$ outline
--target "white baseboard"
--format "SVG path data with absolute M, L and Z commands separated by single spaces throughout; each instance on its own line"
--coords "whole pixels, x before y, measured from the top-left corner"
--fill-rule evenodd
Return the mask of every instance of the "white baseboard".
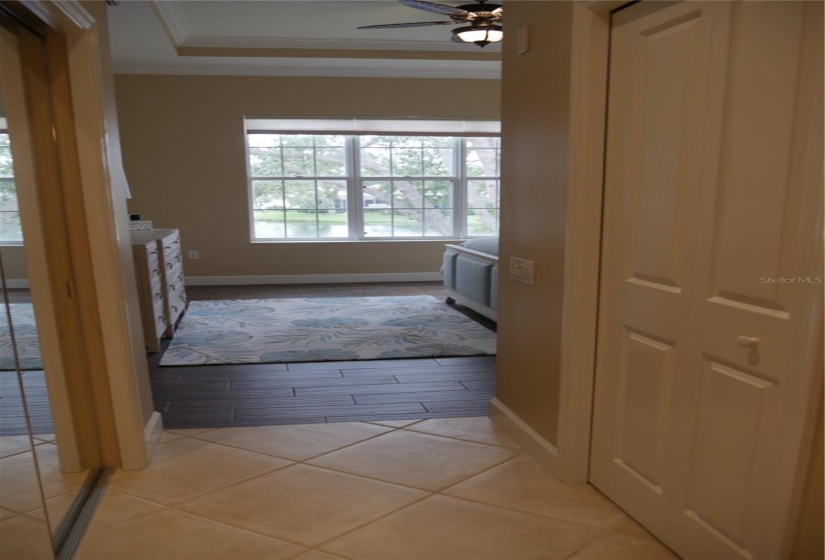
M 152 457 L 157 446 L 159 445 L 161 436 L 163 432 L 163 423 L 161 413 L 154 411 L 151 416 L 144 429 L 144 438 L 147 448 L 147 454 L 151 460 Z
M 409 282 L 428 281 L 442 281 L 442 276 L 440 272 L 420 272 L 416 273 L 378 273 L 356 274 L 325 274 L 303 275 L 267 275 L 245 276 L 186 276 L 185 284 L 191 286 L 220 285 L 312 284 L 347 283 Z
M 6 288 L 11 289 L 29 289 L 29 283 L 28 279 L 6 279 L 5 282 Z
M 558 478 L 557 472 L 559 465 L 557 448 L 541 436 L 504 404 L 496 398 L 490 400 L 489 417 L 498 424 L 522 446 L 535 459 L 551 473 Z

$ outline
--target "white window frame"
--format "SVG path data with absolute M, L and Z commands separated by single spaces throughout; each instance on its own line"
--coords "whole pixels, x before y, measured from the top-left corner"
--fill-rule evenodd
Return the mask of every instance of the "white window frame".
M 244 132 L 250 242 L 255 243 L 348 242 L 379 241 L 438 241 L 476 237 L 467 234 L 468 181 L 498 179 L 500 188 L 500 177 L 468 177 L 466 173 L 466 138 L 500 137 L 500 125 L 499 121 L 474 120 L 370 119 L 349 118 L 345 119 L 268 119 L 246 118 Z M 347 211 L 348 237 L 256 238 L 253 182 L 267 179 L 251 175 L 249 135 L 256 133 L 281 134 L 324 134 L 345 136 L 347 179 Z M 413 236 L 366 236 L 364 229 L 363 185 L 365 181 L 397 180 L 403 177 L 362 177 L 360 165 L 360 137 L 367 135 L 426 136 L 447 136 L 453 138 L 453 175 L 441 177 L 405 177 L 412 181 L 423 180 L 451 182 L 453 186 L 453 231 L 452 235 L 436 236 L 419 235 Z M 296 179 L 316 179 L 343 180 L 340 178 L 296 177 Z M 281 177 L 273 180 L 285 180 Z

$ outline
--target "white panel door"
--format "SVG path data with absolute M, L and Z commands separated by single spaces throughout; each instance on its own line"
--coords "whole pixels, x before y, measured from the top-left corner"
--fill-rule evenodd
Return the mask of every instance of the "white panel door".
M 818 382 L 812 367 L 816 337 L 821 335 L 822 212 L 822 6 L 820 2 L 641 2 L 617 13 L 613 20 L 606 162 L 604 235 L 591 472 L 591 481 L 686 559 L 779 558 L 797 470 Z

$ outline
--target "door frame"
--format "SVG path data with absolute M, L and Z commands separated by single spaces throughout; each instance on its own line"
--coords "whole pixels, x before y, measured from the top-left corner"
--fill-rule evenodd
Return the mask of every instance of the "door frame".
M 569 135 L 568 142 L 568 179 L 566 187 L 566 228 L 562 309 L 562 330 L 559 399 L 559 417 L 555 476 L 569 484 L 586 484 L 589 479 L 589 469 L 592 405 L 594 386 L 601 250 L 604 161 L 611 12 L 629 2 L 625 0 L 578 0 L 573 7 Z
M 96 302 L 96 309 L 86 309 L 87 320 L 94 325 L 100 346 L 95 352 L 98 366 L 92 388 L 98 408 L 98 432 L 105 434 L 102 443 L 103 466 L 130 470 L 143 468 L 148 465 L 152 447 L 157 443 L 162 425 L 159 413 L 146 414 L 151 404 L 141 390 L 139 376 L 144 375 L 148 387 L 148 371 L 146 366 L 130 242 L 128 238 L 128 217 L 125 201 L 129 193 L 122 165 L 117 135 L 107 132 L 106 95 L 107 59 L 101 57 L 101 45 L 108 32 L 82 2 L 75 0 L 21 0 L 20 7 L 63 36 L 64 45 L 50 61 L 63 80 L 62 99 L 69 101 L 63 109 L 71 114 L 72 132 L 76 146 L 75 164 L 80 197 L 74 208 L 84 222 L 86 237 L 75 242 L 89 257 L 88 273 L 91 286 L 86 294 Z
M 552 463 L 553 474 L 567 483 L 584 484 L 588 483 L 596 357 L 604 181 L 604 152 L 606 132 L 611 11 L 633 2 L 625 0 L 578 0 L 574 5 L 573 17 L 568 166 L 565 257 L 562 310 L 562 330 L 557 451 Z M 776 530 L 784 532 L 782 558 L 791 552 L 814 440 L 817 415 L 821 413 L 823 381 L 815 372 L 822 369 L 822 324 L 820 320 L 808 333 L 808 345 L 812 353 L 803 361 L 813 380 L 807 406 L 806 424 L 798 452 L 797 471 L 794 475 L 794 491 L 785 526 Z

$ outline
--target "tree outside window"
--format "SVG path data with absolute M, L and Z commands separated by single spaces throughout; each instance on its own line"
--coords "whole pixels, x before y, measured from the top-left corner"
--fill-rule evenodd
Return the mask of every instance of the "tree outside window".
M 466 137 L 403 135 L 342 135 L 248 131 L 247 136 L 253 240 L 449 238 L 498 234 L 500 141 L 498 137 Z

